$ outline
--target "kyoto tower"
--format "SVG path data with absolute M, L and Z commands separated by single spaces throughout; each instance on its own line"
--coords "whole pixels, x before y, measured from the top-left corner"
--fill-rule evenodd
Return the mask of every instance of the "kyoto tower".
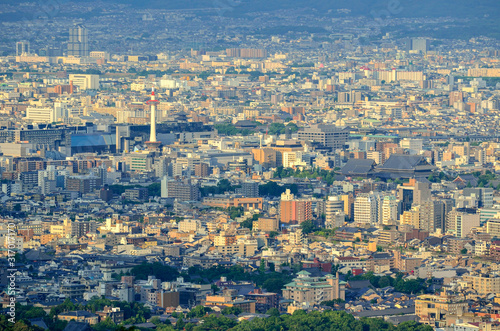
M 156 104 L 160 102 L 157 100 L 155 95 L 154 88 L 152 88 L 151 99 L 147 101 L 147 104 L 151 106 L 151 113 L 150 117 L 151 121 L 150 130 L 150 137 L 149 141 L 146 142 L 146 146 L 151 150 L 155 150 L 160 146 L 161 142 L 158 142 L 156 138 Z

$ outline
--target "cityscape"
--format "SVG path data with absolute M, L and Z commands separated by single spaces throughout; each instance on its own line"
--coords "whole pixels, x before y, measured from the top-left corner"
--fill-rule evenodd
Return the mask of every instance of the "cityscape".
M 0 331 L 116 331 L 285 330 L 500 331 L 500 22 L 500 3 L 490 0 L 471 2 L 446 0 L 411 2 L 400 0 L 313 1 L 207 0 L 179 2 L 151 0 L 63 0 L 28 2 L 0 1 Z

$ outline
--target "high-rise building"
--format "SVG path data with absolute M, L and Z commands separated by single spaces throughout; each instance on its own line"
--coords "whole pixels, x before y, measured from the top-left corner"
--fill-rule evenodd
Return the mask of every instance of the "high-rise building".
M 98 188 L 102 186 L 101 178 L 94 176 L 86 175 L 88 176 L 69 176 L 66 180 L 66 189 L 69 191 L 74 191 L 79 192 L 83 194 L 89 193 Z
M 174 198 L 180 201 L 195 201 L 200 199 L 200 193 L 198 185 L 191 184 L 190 180 L 178 181 L 174 180 L 170 180 L 165 176 L 162 180 L 161 188 L 162 188 L 161 196 L 165 198 Z
M 30 54 L 30 43 L 27 41 L 20 41 L 16 43 L 16 56 L 22 56 L 20 55 Z
M 431 196 L 431 192 L 428 184 L 426 183 L 418 182 L 414 179 L 410 179 L 409 183 L 405 183 L 398 187 L 398 198 L 402 203 L 402 210 L 405 211 L 410 210 L 412 204 L 419 205 L 424 201 L 430 200 Z
M 88 90 L 99 89 L 100 85 L 99 80 L 99 75 L 87 74 L 70 74 L 69 77 L 70 83 L 71 81 L 74 86 L 76 86 L 81 90 Z
M 368 224 L 372 225 L 378 223 L 378 202 L 374 194 L 366 193 L 361 193 L 355 198 L 354 207 L 354 219 L 355 223 L 362 224 Z
M 194 168 L 195 176 L 198 177 L 208 177 L 209 173 L 209 165 L 206 163 L 200 163 L 195 165 L 195 170 Z
M 493 202 L 493 188 L 489 188 L 482 187 L 478 188 L 464 188 L 463 192 L 463 196 L 466 197 L 475 197 L 478 202 L 478 207 L 481 208 L 492 208 L 494 203 Z
M 451 91 L 449 95 L 449 105 L 452 106 L 453 106 L 455 102 L 463 102 L 464 96 L 463 92 L 455 91 Z
M 397 201 L 395 196 L 391 195 L 383 197 L 382 210 L 382 224 L 387 225 L 394 225 L 397 223 L 398 215 L 398 201 Z
M 344 203 L 344 207 L 343 210 L 347 217 L 351 220 L 353 219 L 354 211 L 354 201 L 355 201 L 353 196 L 350 192 L 350 194 L 341 195 L 340 198 L 343 202 Z
M 343 225 L 345 221 L 344 204 L 343 200 L 336 196 L 330 196 L 325 204 L 325 228 L 335 228 Z
M 446 218 L 446 231 L 456 237 L 464 238 L 468 234 L 469 234 L 472 228 L 480 226 L 480 215 L 476 209 L 460 208 L 453 208 L 448 214 Z
M 420 229 L 426 231 L 430 233 L 434 233 L 438 230 L 442 231 L 444 226 L 445 211 L 443 202 L 439 200 L 430 200 L 424 201 L 421 205 L 419 217 Z
M 251 181 L 246 181 L 241 183 L 241 188 L 236 189 L 236 193 L 242 195 L 246 197 L 258 197 L 259 195 L 259 186 L 257 182 Z
M 81 25 L 76 25 L 69 29 L 69 36 L 68 49 L 67 56 L 84 57 L 89 56 L 88 37 L 87 29 Z
M 312 220 L 312 202 L 310 201 L 299 199 L 295 199 L 295 196 L 287 188 L 286 192 L 281 195 L 280 210 L 280 217 L 281 223 L 290 224 L 299 224 L 305 221 Z
M 414 38 L 409 41 L 410 50 L 415 51 L 417 51 L 425 54 L 426 53 L 429 51 L 430 45 L 429 39 L 423 38 Z

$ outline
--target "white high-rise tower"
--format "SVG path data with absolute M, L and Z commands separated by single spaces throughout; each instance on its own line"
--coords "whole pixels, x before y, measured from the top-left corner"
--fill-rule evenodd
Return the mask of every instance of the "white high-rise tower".
M 150 134 L 150 140 L 146 142 L 146 144 L 150 150 L 156 150 L 161 144 L 161 142 L 157 141 L 156 134 L 156 105 L 160 101 L 156 100 L 156 96 L 153 87 L 151 95 L 151 99 L 147 102 L 151 107 L 151 112 L 150 119 L 151 117 Z
M 154 88 L 152 88 L 151 99 L 150 98 L 151 109 L 151 113 L 150 118 L 151 116 L 150 136 L 150 142 L 156 142 L 156 103 L 157 101 L 155 95 Z

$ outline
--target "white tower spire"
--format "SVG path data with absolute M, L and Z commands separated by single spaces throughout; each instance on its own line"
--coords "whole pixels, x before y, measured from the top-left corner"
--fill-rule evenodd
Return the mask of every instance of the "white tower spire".
M 151 112 L 150 119 L 151 117 L 150 136 L 150 142 L 155 142 L 157 141 L 156 136 L 156 99 L 154 90 L 154 86 L 152 89 L 150 104 L 151 106 Z

